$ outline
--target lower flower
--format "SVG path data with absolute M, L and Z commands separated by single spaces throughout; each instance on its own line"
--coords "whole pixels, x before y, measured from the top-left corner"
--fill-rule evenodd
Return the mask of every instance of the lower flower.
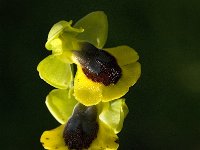
M 81 150 L 85 149 L 92 150 L 115 150 L 118 148 L 119 144 L 117 143 L 118 139 L 118 137 L 115 133 L 113 129 L 99 119 L 99 107 L 97 106 L 91 106 L 87 107 L 79 103 L 78 103 L 75 108 L 72 115 L 67 121 L 66 123 L 54 129 L 49 131 L 45 131 L 42 135 L 40 140 L 43 145 L 45 149 L 54 150 L 72 150 L 70 149 Z

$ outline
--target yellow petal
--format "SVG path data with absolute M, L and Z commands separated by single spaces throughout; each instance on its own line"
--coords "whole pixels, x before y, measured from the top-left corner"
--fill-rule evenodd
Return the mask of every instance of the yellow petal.
M 68 148 L 69 147 L 65 146 L 65 143 L 63 137 L 63 132 L 65 125 L 62 125 L 54 129 L 49 131 L 45 131 L 42 135 L 40 141 L 43 145 L 44 148 L 47 149 L 52 150 L 56 149 L 57 150 L 57 149 L 62 150 L 68 150 Z
M 103 97 L 102 101 L 105 102 L 107 102 L 111 100 L 117 99 L 125 95 L 128 91 L 131 86 L 134 85 L 140 76 L 141 72 L 141 68 L 140 63 L 136 62 L 134 63 L 133 63 L 126 65 L 122 67 L 121 66 L 122 72 L 122 76 L 119 81 L 115 84 L 107 86 L 105 86 L 101 89 L 103 90 L 102 93 Z
M 113 55 L 117 60 L 117 61 L 119 65 L 119 66 L 123 66 L 128 64 L 136 62 L 139 58 L 139 57 L 136 51 L 132 48 L 128 46 L 118 46 L 118 47 L 103 49 Z
M 81 66 L 77 66 L 77 72 L 74 81 L 74 95 L 77 100 L 81 103 L 87 106 L 94 105 L 98 103 L 102 100 L 102 93 L 101 95 L 102 87 L 103 85 L 100 83 L 94 82 L 86 77 L 82 70 Z
M 115 142 L 118 140 L 118 136 L 115 134 L 113 130 L 108 127 L 108 126 L 103 123 L 104 122 L 99 121 L 99 132 L 98 130 L 97 138 L 93 141 L 88 150 L 117 150 L 117 149 L 119 145 L 119 144 Z
M 87 78 L 87 77 L 83 72 L 80 66 L 78 66 L 78 67 L 74 82 L 74 95 L 77 100 L 81 103 L 87 106 L 94 105 L 95 105 L 101 101 L 106 102 L 116 99 L 117 99 L 125 95 L 128 91 L 131 86 L 135 84 L 139 77 L 141 73 L 141 68 L 140 63 L 136 62 L 124 66 L 120 69 L 122 69 L 122 76 L 116 84 L 114 84 L 107 86 L 103 85 L 102 83 L 98 83 L 91 80 Z

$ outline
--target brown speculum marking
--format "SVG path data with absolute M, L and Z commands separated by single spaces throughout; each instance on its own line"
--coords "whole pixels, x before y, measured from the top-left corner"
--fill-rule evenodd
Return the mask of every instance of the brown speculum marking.
M 116 84 L 120 78 L 122 74 L 122 73 L 121 69 L 117 63 L 116 59 L 112 55 L 105 51 L 97 48 L 90 44 L 85 42 L 86 43 L 81 43 L 81 50 L 79 51 L 73 51 L 82 67 L 82 69 L 85 75 L 90 79 L 95 82 L 99 82 L 105 84 L 103 85 L 107 86 L 111 84 Z
M 96 120 L 97 118 L 97 110 L 96 106 L 91 106 L 87 107 L 81 104 L 78 104 L 75 108 L 73 114 L 66 125 L 64 130 L 63 135 L 65 143 L 68 147 L 70 150 L 74 149 L 76 150 L 80 150 L 89 148 L 89 147 L 92 142 L 97 136 L 98 130 L 99 130 L 99 126 Z

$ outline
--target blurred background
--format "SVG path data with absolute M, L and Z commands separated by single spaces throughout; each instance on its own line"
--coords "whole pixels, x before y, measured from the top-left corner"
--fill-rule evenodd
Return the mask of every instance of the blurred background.
M 0 129 L 0 149 L 5 150 L 42 150 L 43 148 L 39 142 L 40 136 L 44 130 L 53 129 L 59 125 L 53 117 L 49 113 L 45 105 L 45 97 L 53 88 L 40 79 L 36 67 L 41 60 L 51 53 L 44 48 L 48 33 L 53 24 L 61 20 L 72 20 L 75 22 L 92 11 L 101 10 L 107 14 L 109 22 L 109 33 L 107 42 L 105 47 L 112 47 L 126 44 L 136 49 L 140 56 L 140 62 L 142 65 L 142 73 L 141 77 L 137 83 L 129 92 L 126 96 L 130 112 L 125 122 L 123 130 L 120 134 L 120 150 L 200 150 L 200 39 L 200 2 L 197 0 L 122 0 L 115 1 L 101 0 L 75 0 L 71 1 L 67 0 L 29 0 L 0 0 L 0 57 L 0 75 L 1 79 L 0 84 L 1 88 L 0 109 L 1 118 Z

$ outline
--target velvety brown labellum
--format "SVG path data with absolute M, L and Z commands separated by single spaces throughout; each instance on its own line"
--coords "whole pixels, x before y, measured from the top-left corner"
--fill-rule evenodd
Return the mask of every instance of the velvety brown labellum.
M 97 110 L 96 106 L 91 106 L 87 107 L 81 104 L 78 104 L 75 108 L 75 109 L 72 116 L 71 117 L 68 121 L 67 125 L 65 127 L 63 134 L 64 140 L 69 149 L 73 149 L 78 150 L 87 149 L 95 138 L 97 137 L 99 126 L 96 120 L 97 118 Z
M 79 51 L 73 51 L 82 67 L 82 69 L 85 75 L 90 79 L 95 82 L 99 82 L 105 84 L 103 85 L 107 86 L 111 84 L 116 84 L 120 78 L 121 76 L 121 69 L 117 63 L 116 59 L 110 54 L 107 52 L 103 50 L 99 49 L 88 43 L 81 43 L 81 50 Z

